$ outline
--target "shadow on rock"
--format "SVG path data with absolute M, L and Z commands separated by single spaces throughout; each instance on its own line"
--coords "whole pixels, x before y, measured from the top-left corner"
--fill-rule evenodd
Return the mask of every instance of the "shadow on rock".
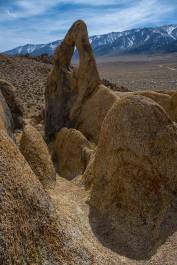
M 177 230 L 177 201 L 176 204 L 172 206 L 167 212 L 163 221 L 160 227 L 159 233 L 157 241 L 151 242 L 150 245 L 148 241 L 144 241 L 144 244 L 138 246 L 138 242 L 136 242 L 136 238 L 134 238 L 134 245 L 132 245 L 132 239 L 134 235 L 133 233 L 135 229 L 133 226 L 129 235 L 128 230 L 121 230 L 122 226 L 126 229 L 126 225 L 120 222 L 120 227 L 115 228 L 111 224 L 111 220 L 106 216 L 101 215 L 94 207 L 90 207 L 89 219 L 92 230 L 98 239 L 103 245 L 104 247 L 108 248 L 122 256 L 125 256 L 132 259 L 139 260 L 148 260 L 154 255 L 155 255 L 158 250 L 158 248 L 166 242 L 170 236 L 172 236 Z M 139 228 L 136 227 L 136 232 Z M 141 237 L 141 234 L 138 235 Z

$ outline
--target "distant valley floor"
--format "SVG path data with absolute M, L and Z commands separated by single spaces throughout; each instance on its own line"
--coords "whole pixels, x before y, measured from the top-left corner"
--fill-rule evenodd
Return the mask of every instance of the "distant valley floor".
M 101 77 L 107 79 L 112 82 L 117 84 L 119 86 L 124 86 L 132 90 L 170 90 L 177 89 L 177 53 L 168 55 L 144 56 L 123 56 L 119 57 L 105 58 L 97 59 L 98 66 Z

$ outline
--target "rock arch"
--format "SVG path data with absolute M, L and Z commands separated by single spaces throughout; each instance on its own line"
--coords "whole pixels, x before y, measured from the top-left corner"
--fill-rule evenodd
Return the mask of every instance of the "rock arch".
M 75 120 L 79 113 L 82 104 L 88 95 L 92 94 L 100 84 L 100 79 L 91 45 L 90 45 L 88 36 L 87 27 L 83 21 L 80 20 L 75 22 L 69 30 L 60 46 L 56 50 L 54 56 L 54 66 L 48 78 L 47 87 L 45 93 L 45 100 L 46 104 L 45 115 L 45 134 L 48 141 L 50 141 L 59 130 L 63 127 L 73 127 Z M 79 56 L 79 66 L 77 70 L 71 66 L 71 61 L 75 46 L 78 50 Z

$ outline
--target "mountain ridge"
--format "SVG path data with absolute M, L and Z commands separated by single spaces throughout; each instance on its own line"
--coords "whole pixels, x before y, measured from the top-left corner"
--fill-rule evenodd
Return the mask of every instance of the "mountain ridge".
M 126 54 L 155 53 L 160 53 L 177 52 L 177 24 L 171 24 L 158 27 L 150 27 L 138 28 L 124 31 L 120 32 L 113 32 L 105 34 L 91 36 L 89 39 L 92 45 L 94 52 L 96 56 L 110 56 Z M 46 44 L 27 44 L 23 46 L 20 46 L 11 50 L 4 52 L 9 55 L 24 55 L 28 54 L 34 56 L 38 56 L 44 54 L 52 55 L 57 46 L 63 41 L 61 40 L 57 40 Z

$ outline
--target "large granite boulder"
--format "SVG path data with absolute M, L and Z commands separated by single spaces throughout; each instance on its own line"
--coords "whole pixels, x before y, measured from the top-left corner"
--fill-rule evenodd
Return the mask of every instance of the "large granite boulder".
M 41 135 L 34 127 L 30 125 L 26 125 L 23 132 L 20 142 L 20 150 L 28 162 L 31 168 L 35 174 L 39 179 L 43 185 L 45 187 L 49 187 L 54 185 L 56 179 L 56 175 L 54 167 L 49 153 L 48 148 Z
M 56 136 L 53 149 L 53 157 L 58 172 L 61 176 L 66 178 L 70 180 L 74 178 L 83 174 L 86 168 L 88 163 L 94 147 L 93 146 L 85 137 L 81 132 L 75 129 L 62 128 L 58 134 Z
M 122 98 L 116 102 L 108 113 L 103 122 L 95 157 L 89 166 L 89 170 L 85 171 L 85 178 L 89 184 L 89 177 L 91 181 L 90 185 L 91 189 L 90 201 L 91 207 L 96 208 L 98 212 L 110 225 L 110 234 L 113 230 L 113 235 L 120 249 L 129 249 L 132 256 L 136 258 L 145 257 L 147 253 L 152 254 L 159 241 L 159 230 L 167 210 L 175 199 L 175 193 L 177 186 L 177 153 L 176 130 L 172 122 L 165 112 L 163 108 L 154 101 L 146 97 L 135 95 L 131 95 Z

